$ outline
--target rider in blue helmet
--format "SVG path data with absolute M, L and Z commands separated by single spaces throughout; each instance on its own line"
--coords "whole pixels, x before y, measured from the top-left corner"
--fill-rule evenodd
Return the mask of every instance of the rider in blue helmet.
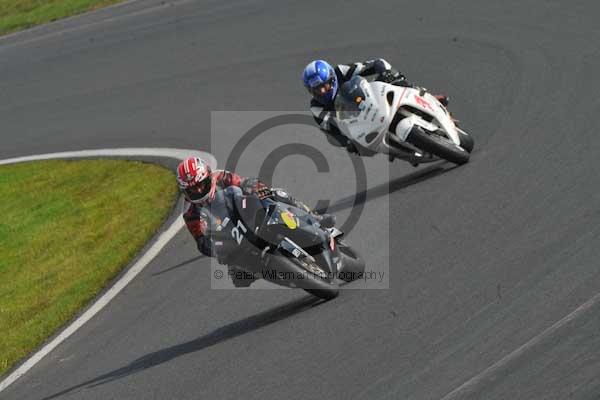
M 312 97 L 310 108 L 314 118 L 321 129 L 328 134 L 327 138 L 330 143 L 337 146 L 345 147 L 349 152 L 356 153 L 356 147 L 339 130 L 336 125 L 333 105 L 339 86 L 358 75 L 372 80 L 381 81 L 399 86 L 414 87 L 402 74 L 396 70 L 385 60 L 380 58 L 351 64 L 341 64 L 334 67 L 324 60 L 316 60 L 311 62 L 305 67 L 302 77 L 304 85 Z M 448 105 L 448 97 L 443 95 L 435 95 L 437 99 L 446 106 Z
M 314 99 L 324 105 L 332 103 L 338 90 L 338 79 L 334 69 L 328 62 L 321 60 L 315 60 L 307 65 L 303 73 L 303 81 L 305 86 Z

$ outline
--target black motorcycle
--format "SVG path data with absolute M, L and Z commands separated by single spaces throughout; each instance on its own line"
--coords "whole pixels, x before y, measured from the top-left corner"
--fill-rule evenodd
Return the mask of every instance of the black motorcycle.
M 335 298 L 339 291 L 336 279 L 351 281 L 359 278 L 364 271 L 365 263 L 354 250 L 342 240 L 343 233 L 335 228 L 323 228 L 312 214 L 299 208 L 278 200 L 276 195 L 245 194 L 236 186 L 217 191 L 215 199 L 208 208 L 202 209 L 208 216 L 208 232 L 213 242 L 218 261 L 236 268 L 251 276 L 251 280 L 258 279 L 265 279 L 282 286 L 301 288 L 318 297 L 325 299 Z

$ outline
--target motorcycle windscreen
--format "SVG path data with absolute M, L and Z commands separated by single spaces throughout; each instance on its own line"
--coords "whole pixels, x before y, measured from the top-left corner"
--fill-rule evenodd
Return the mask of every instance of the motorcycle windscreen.
M 365 107 L 364 101 L 370 96 L 364 89 L 366 81 L 364 78 L 357 76 L 341 85 L 339 92 L 334 103 L 337 118 L 341 120 L 356 119 Z
M 261 226 L 265 218 L 266 211 L 265 210 L 261 200 L 257 197 L 253 195 L 248 196 L 235 196 L 235 204 L 236 210 L 240 218 L 246 227 L 252 231 Z
M 267 226 L 263 233 L 263 237 L 268 237 L 275 245 L 280 241 L 282 237 L 288 237 L 298 245 L 303 248 L 317 246 L 321 247 L 324 240 L 324 235 L 323 231 L 309 214 L 305 211 L 295 207 L 282 203 L 275 203 L 269 207 Z

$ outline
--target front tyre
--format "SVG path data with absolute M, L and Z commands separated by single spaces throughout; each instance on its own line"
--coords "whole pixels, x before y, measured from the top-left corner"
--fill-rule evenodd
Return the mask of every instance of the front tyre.
M 305 291 L 315 296 L 325 300 L 330 300 L 338 296 L 339 290 L 337 286 L 331 283 L 319 278 L 314 274 L 309 280 L 308 285 L 304 286 L 301 286 Z M 303 264 L 303 269 L 307 270 L 312 271 L 322 270 L 319 265 L 307 259 L 301 260 L 292 260 Z
M 289 258 L 279 252 L 275 252 L 269 256 L 265 266 L 267 270 L 262 274 L 267 280 L 280 285 L 291 287 L 300 288 L 317 297 L 327 300 L 337 297 L 339 293 L 338 287 L 325 279 L 310 271 L 323 271 L 318 265 L 307 259 L 301 260 L 293 258 Z M 284 279 L 277 278 L 284 277 Z
M 414 126 L 408 136 L 406 141 L 424 151 L 456 164 L 461 165 L 467 163 L 469 160 L 469 153 L 463 148 L 455 144 L 451 139 L 436 133 L 431 133 L 429 134 L 420 127 Z
M 337 242 L 343 266 L 342 271 L 338 271 L 339 278 L 347 282 L 351 282 L 359 278 L 364 273 L 365 267 L 365 262 L 355 250 L 351 248 L 349 244 L 342 240 L 338 240 Z
M 337 297 L 339 293 L 339 289 L 304 289 L 304 290 L 312 295 L 322 299 L 325 300 L 329 300 L 333 299 Z
M 471 153 L 474 147 L 474 141 L 473 137 L 465 132 L 459 128 L 458 127 L 457 132 L 460 140 L 461 146 L 464 149 L 469 153 Z

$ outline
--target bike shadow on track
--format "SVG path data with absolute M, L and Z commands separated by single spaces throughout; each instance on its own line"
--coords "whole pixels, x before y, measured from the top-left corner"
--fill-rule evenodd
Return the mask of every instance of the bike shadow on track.
M 42 400 L 50 400 L 73 392 L 79 389 L 89 389 L 135 374 L 162 364 L 184 355 L 196 352 L 259 329 L 317 306 L 326 301 L 311 295 L 295 300 L 224 326 L 196 339 L 159 350 L 145 355 L 133 361 L 127 365 L 66 389 L 43 398 Z
M 459 166 L 443 161 L 433 164 L 406 175 L 395 178 L 386 183 L 379 184 L 357 194 L 352 195 L 336 201 L 325 209 L 319 209 L 315 211 L 318 213 L 333 213 L 348 209 L 375 199 L 386 196 L 392 193 L 450 171 Z
M 124 366 L 46 397 L 41 400 L 50 400 L 83 388 L 90 389 L 129 376 L 170 361 L 181 356 L 199 351 L 256 330 L 304 311 L 323 303 L 325 301 L 312 296 L 308 296 L 259 313 L 216 329 L 208 334 L 187 342 L 168 347 L 145 355 Z M 363 203 L 378 198 L 386 196 L 390 194 L 452 170 L 458 166 L 444 162 L 440 162 L 403 176 L 393 179 L 386 183 L 374 186 L 363 192 L 364 196 L 358 196 Z M 327 212 L 337 212 L 353 207 L 356 196 L 352 195 L 337 201 L 328 207 Z M 198 256 L 153 274 L 159 275 L 188 264 L 202 257 Z M 317 210 L 318 213 L 326 210 Z

